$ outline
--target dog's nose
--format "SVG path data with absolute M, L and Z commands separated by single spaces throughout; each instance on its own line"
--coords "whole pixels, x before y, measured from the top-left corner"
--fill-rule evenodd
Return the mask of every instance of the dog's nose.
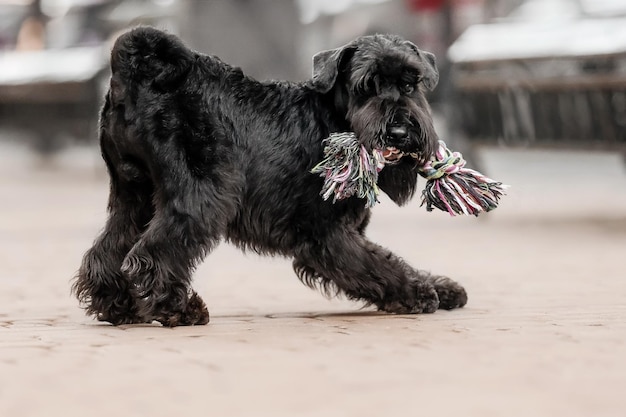
M 408 132 L 406 127 L 405 126 L 397 125 L 392 125 L 387 128 L 387 134 L 390 138 L 399 140 L 402 139 L 406 138 L 408 136 Z

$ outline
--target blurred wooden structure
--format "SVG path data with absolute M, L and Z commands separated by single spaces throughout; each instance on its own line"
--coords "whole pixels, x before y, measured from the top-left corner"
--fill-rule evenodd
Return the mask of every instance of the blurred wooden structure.
M 508 23 L 471 27 L 450 49 L 449 56 L 452 63 L 452 87 L 457 126 L 473 143 L 486 142 L 525 146 L 532 145 L 616 149 L 626 152 L 626 18 L 576 20 L 559 24 Z
M 32 132 L 36 141 L 35 146 L 42 152 L 54 150 L 64 135 L 92 141 L 95 135 L 99 108 L 103 89 L 101 85 L 105 67 L 105 51 L 100 46 L 21 52 L 12 51 L 0 53 L 0 118 L 3 128 L 12 128 Z

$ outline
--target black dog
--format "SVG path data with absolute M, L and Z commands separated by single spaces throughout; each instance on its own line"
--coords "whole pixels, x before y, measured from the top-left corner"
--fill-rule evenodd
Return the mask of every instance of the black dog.
M 433 55 L 394 35 L 364 36 L 341 48 L 316 54 L 313 79 L 303 83 L 259 82 L 217 59 L 187 49 L 176 37 L 151 28 L 137 28 L 119 37 L 112 50 L 110 87 L 101 113 L 100 138 L 102 153 L 110 175 L 109 217 L 105 228 L 84 257 L 73 290 L 90 315 L 115 324 L 157 321 L 166 326 L 205 324 L 210 320 L 205 304 L 191 288 L 191 275 L 196 265 L 222 240 L 259 253 L 293 258 L 294 271 L 306 285 L 374 305 L 380 310 L 395 313 L 432 313 L 438 308 L 450 309 L 463 306 L 468 299 L 463 288 L 450 279 L 414 269 L 389 251 L 368 240 L 364 233 L 371 213 L 356 196 L 334 203 L 321 199 L 322 178 L 309 172 L 323 157 L 323 139 L 333 132 L 354 131 L 367 148 L 393 148 L 428 159 L 438 143 L 424 91 L 434 88 L 439 79 Z M 379 187 L 398 205 L 406 203 L 415 193 L 418 162 L 413 157 L 391 159 L 379 177 Z

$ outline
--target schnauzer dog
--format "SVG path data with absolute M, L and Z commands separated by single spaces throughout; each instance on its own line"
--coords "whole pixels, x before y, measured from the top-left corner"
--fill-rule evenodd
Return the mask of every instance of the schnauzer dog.
M 439 79 L 434 56 L 396 35 L 363 36 L 343 47 L 314 55 L 312 79 L 299 83 L 280 81 L 258 82 L 217 58 L 189 50 L 177 37 L 152 28 L 140 27 L 119 36 L 112 49 L 110 86 L 100 116 L 99 134 L 102 154 L 110 177 L 109 216 L 104 229 L 84 256 L 72 289 L 88 314 L 116 325 L 157 321 L 166 326 L 207 324 L 210 315 L 203 301 L 191 288 L 191 277 L 196 265 L 222 240 L 258 253 L 292 258 L 294 271 L 304 284 L 368 304 L 390 313 L 431 313 L 439 309 L 461 308 L 467 301 L 466 291 L 453 280 L 413 268 L 391 252 L 367 239 L 364 233 L 371 214 L 361 198 L 353 197 L 335 202 L 324 201 L 320 195 L 323 179 L 309 171 L 323 158 L 323 140 L 334 132 L 353 131 L 366 148 L 390 149 L 387 167 L 380 172 L 378 187 L 400 206 L 409 201 L 416 189 L 418 163 L 429 158 L 436 148 L 437 139 L 425 93 L 435 87 Z

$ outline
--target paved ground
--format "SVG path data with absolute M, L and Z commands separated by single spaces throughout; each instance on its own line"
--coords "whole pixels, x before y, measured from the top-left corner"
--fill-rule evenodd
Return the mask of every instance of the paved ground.
M 486 219 L 451 218 L 439 213 L 427 213 L 415 205 L 398 210 L 386 200 L 376 208 L 370 237 L 394 249 L 414 265 L 450 275 L 465 284 L 471 300 L 465 309 L 422 316 L 392 316 L 375 313 L 349 301 L 327 300 L 298 283 L 287 260 L 244 256 L 229 246 L 220 247 L 196 272 L 196 288 L 208 303 L 212 316 L 210 326 L 169 329 L 153 326 L 108 326 L 85 317 L 69 294 L 69 283 L 86 248 L 103 224 L 107 184 L 95 149 L 75 149 L 60 155 L 50 163 L 42 163 L 21 148 L 2 143 L 0 153 L 0 416 L 180 416 L 191 415 L 234 416 L 353 416 L 396 415 L 419 416 L 624 416 L 626 405 L 626 174 L 618 158 L 608 154 L 517 152 L 494 150 L 482 153 L 489 174 L 514 186 L 500 208 Z

